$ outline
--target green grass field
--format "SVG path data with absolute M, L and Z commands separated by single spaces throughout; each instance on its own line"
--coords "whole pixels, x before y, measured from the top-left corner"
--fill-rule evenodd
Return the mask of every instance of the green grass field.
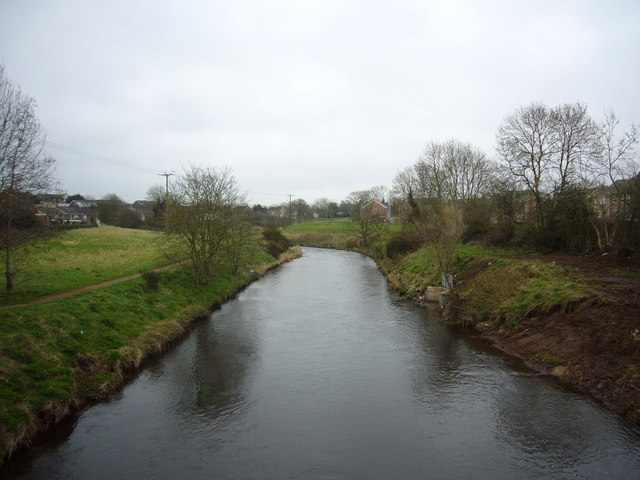
M 133 274 L 177 261 L 170 261 L 160 253 L 158 246 L 159 233 L 153 231 L 137 230 L 106 226 L 96 228 L 73 230 L 27 243 L 16 250 L 15 257 L 16 286 L 10 295 L 3 294 L 0 298 L 0 305 L 16 304 Z M 4 262 L 1 272 L 4 278 Z
M 357 233 L 360 227 L 359 224 L 352 222 L 351 219 L 335 219 L 319 220 L 308 221 L 301 223 L 291 225 L 285 228 L 285 232 L 314 232 L 325 233 L 346 234 Z
M 294 243 L 305 246 L 354 250 L 374 256 L 380 256 L 380 243 L 373 227 L 370 228 L 367 247 L 363 242 L 361 226 L 350 219 L 332 219 L 326 220 L 322 219 L 291 225 L 284 229 L 285 235 Z M 382 235 L 383 243 L 387 242 L 393 235 L 401 230 L 401 226 L 397 224 L 384 224 Z

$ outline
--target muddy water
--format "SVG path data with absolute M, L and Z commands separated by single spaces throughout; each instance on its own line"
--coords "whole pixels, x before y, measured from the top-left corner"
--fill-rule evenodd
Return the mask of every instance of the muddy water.
M 437 316 L 393 295 L 372 261 L 355 253 L 305 249 L 304 256 L 254 284 L 197 328 L 166 356 L 152 363 L 118 395 L 83 412 L 76 420 L 60 426 L 49 439 L 18 458 L 5 473 L 7 478 L 78 479 L 286 479 L 617 478 L 640 478 L 640 431 L 603 410 L 594 401 L 534 373 L 438 323 Z

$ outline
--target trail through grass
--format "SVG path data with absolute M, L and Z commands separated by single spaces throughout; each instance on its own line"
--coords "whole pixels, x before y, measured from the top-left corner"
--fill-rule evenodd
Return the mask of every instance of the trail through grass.
M 180 260 L 169 260 L 161 254 L 157 246 L 159 236 L 158 232 L 102 226 L 97 228 L 73 230 L 30 242 L 17 249 L 15 255 L 15 265 L 17 273 L 17 285 L 11 295 L 0 295 L 0 305 L 23 303 L 43 297 L 126 276 Z

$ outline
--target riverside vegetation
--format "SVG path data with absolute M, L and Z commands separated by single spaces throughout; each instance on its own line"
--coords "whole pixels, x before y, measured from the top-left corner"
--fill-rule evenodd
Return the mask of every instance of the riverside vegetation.
M 448 297 L 448 302 L 442 313 L 442 321 L 475 332 L 503 351 L 521 358 L 535 370 L 553 375 L 587 392 L 630 420 L 640 423 L 640 296 L 640 276 L 636 267 L 623 258 L 610 258 L 606 255 L 580 256 L 561 254 L 546 254 L 460 244 L 455 247 L 451 269 L 456 279 L 456 287 Z M 374 246 L 364 248 L 355 227 L 350 233 L 344 224 L 333 225 L 300 224 L 284 230 L 291 240 L 309 246 L 355 250 L 373 257 L 395 290 L 422 303 L 427 287 L 440 284 L 441 270 L 434 245 L 418 243 L 410 232 L 400 233 L 398 227 L 385 233 L 385 249 L 382 253 Z
M 152 268 L 171 263 L 157 249 L 161 233 L 100 226 L 94 229 L 70 231 L 23 245 L 16 253 L 20 258 L 22 283 L 17 283 L 13 295 L 2 297 L 2 304 L 9 308 L 0 309 L 0 454 L 3 459 L 20 446 L 28 443 L 38 432 L 89 402 L 103 398 L 121 387 L 130 373 L 136 370 L 147 357 L 160 353 L 174 340 L 181 336 L 193 320 L 207 315 L 211 310 L 270 269 L 298 255 L 300 251 L 288 250 L 288 243 L 273 236 L 268 240 L 257 240 L 239 269 L 220 264 L 208 284 L 195 287 L 189 265 L 151 272 Z M 139 278 L 47 303 L 10 308 L 9 305 L 141 272 L 146 272 Z

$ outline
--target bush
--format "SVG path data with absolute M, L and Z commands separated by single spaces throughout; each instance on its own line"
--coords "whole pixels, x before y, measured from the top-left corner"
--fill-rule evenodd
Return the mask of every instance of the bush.
M 266 250 L 272 257 L 277 258 L 284 252 L 292 246 L 290 241 L 285 237 L 279 229 L 267 229 L 262 232 L 262 236 L 266 242 Z
M 420 240 L 414 235 L 408 235 L 398 234 L 390 239 L 386 246 L 386 253 L 389 258 L 394 259 L 398 258 L 414 251 L 420 248 L 421 244 Z
M 159 283 L 161 277 L 159 273 L 155 271 L 150 270 L 142 272 L 142 277 L 145 282 L 147 290 L 152 291 L 157 291 L 159 287 Z

